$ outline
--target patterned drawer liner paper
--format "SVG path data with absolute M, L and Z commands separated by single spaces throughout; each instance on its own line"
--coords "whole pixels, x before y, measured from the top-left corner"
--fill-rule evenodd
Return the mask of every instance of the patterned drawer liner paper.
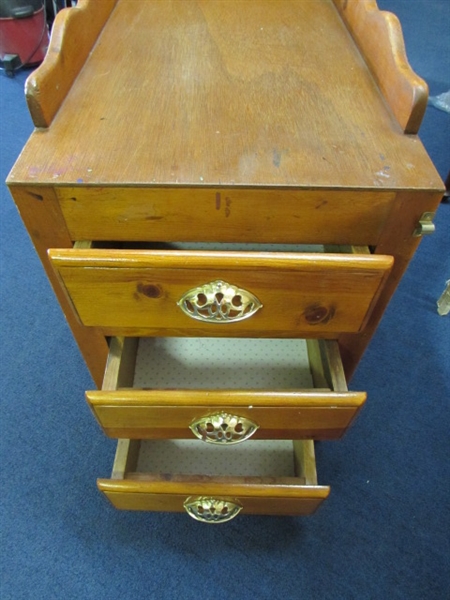
M 188 338 L 142 338 L 139 343 L 134 382 L 136 388 L 154 387 L 169 388 L 240 388 L 276 389 L 313 388 L 305 340 Z M 293 442 L 284 440 L 268 441 L 253 441 L 240 445 L 225 447 L 206 445 L 198 440 L 179 440 L 157 441 L 142 441 L 137 471 L 214 475 L 277 477 L 294 477 Z
M 140 338 L 134 380 L 134 388 L 148 388 L 221 389 L 310 389 L 314 387 L 310 370 L 306 341 L 301 339 L 252 339 L 230 338 Z

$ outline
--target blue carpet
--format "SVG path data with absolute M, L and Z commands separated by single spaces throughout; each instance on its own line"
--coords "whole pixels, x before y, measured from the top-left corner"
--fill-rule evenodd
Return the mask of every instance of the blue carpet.
M 83 400 L 84 391 L 93 385 L 5 186 L 0 189 L 1 323 L 1 563 L 0 597 L 4 600 L 36 599 L 147 598 L 162 599 L 227 598 L 352 600 L 376 599 L 439 600 L 450 596 L 449 552 L 449 483 L 450 317 L 438 317 L 435 303 L 450 275 L 450 204 L 441 204 L 436 220 L 437 234 L 424 239 L 352 381 L 351 389 L 366 389 L 370 397 L 356 425 L 341 442 L 317 444 L 319 482 L 332 485 L 331 497 L 312 518 L 243 517 L 219 527 L 202 526 L 182 515 L 115 512 L 95 489 L 95 478 L 109 475 L 115 444 L 102 435 Z M 411 65 L 429 82 L 432 96 L 450 89 L 450 4 L 445 0 L 381 0 L 380 7 L 395 11 L 402 21 Z M 0 76 L 1 140 L 0 177 L 3 181 L 32 129 L 23 98 L 24 72 L 12 80 Z M 450 164 L 450 116 L 430 106 L 420 134 L 442 177 L 446 177 Z

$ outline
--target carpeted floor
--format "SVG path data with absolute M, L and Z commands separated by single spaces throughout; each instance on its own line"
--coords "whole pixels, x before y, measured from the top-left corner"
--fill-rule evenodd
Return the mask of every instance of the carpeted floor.
M 307 518 L 242 517 L 223 526 L 205 527 L 182 515 L 117 512 L 96 492 L 95 478 L 109 475 L 115 444 L 102 435 L 83 400 L 85 390 L 93 386 L 5 186 L 0 189 L 1 315 L 1 564 L 0 597 L 4 600 L 36 599 L 147 598 L 162 599 L 226 598 L 363 600 L 367 599 L 442 600 L 450 594 L 449 543 L 450 317 L 439 317 L 436 311 L 436 300 L 450 276 L 450 204 L 442 204 L 436 219 L 437 233 L 424 240 L 387 311 L 381 325 L 352 382 L 351 388 L 368 390 L 369 399 L 353 430 L 340 442 L 320 443 L 317 448 L 320 482 L 332 485 L 332 495 L 315 517 Z M 450 90 L 450 4 L 445 0 L 381 0 L 379 6 L 395 11 L 402 20 L 410 62 L 429 83 L 432 96 Z M 0 180 L 4 179 L 32 129 L 23 98 L 24 72 L 12 79 L 0 76 L 1 151 Z M 421 137 L 443 178 L 450 166 L 450 115 L 429 107 L 422 129 Z

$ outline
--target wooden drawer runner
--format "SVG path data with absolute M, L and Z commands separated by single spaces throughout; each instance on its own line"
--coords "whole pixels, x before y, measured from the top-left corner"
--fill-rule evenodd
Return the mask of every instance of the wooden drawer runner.
M 151 339 L 113 338 L 103 389 L 86 393 L 87 400 L 98 422 L 108 436 L 138 439 L 199 439 L 211 445 L 250 443 L 258 439 L 335 439 L 341 437 L 350 425 L 364 402 L 367 394 L 360 392 L 348 392 L 336 343 L 298 340 L 249 340 L 190 338 L 161 338 Z
M 219 523 L 228 521 L 240 512 L 244 514 L 307 515 L 312 514 L 329 494 L 329 487 L 318 485 L 315 464 L 314 445 L 313 441 L 283 442 L 253 442 L 254 450 L 251 459 L 244 455 L 240 447 L 216 448 L 213 458 L 209 448 L 204 462 L 200 458 L 202 442 L 172 442 L 141 442 L 137 440 L 119 440 L 111 479 L 98 479 L 98 486 L 116 508 L 128 510 L 186 512 L 194 519 L 209 523 Z M 173 466 L 175 470 L 167 472 Z
M 392 258 L 387 256 L 292 252 L 234 252 L 220 251 L 79 249 L 49 250 L 49 255 L 83 325 L 100 327 L 106 335 L 175 335 L 297 337 L 335 337 L 344 332 L 357 332 L 363 328 L 392 264 Z

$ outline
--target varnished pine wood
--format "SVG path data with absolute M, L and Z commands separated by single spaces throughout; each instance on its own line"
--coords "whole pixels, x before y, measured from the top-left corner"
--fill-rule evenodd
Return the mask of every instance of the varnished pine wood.
M 224 336 L 273 334 L 282 337 L 312 337 L 338 334 L 344 331 L 357 331 L 363 326 L 373 300 L 392 265 L 392 259 L 387 256 L 354 256 L 334 254 L 172 251 L 104 250 L 50 250 L 51 261 L 63 281 L 81 320 L 85 325 L 101 326 L 104 332 L 119 335 L 147 335 L 149 331 L 163 331 L 165 335 L 176 335 L 184 331 L 189 334 Z M 220 279 L 255 294 L 264 307 L 251 317 L 242 321 L 218 324 L 201 322 L 185 315 L 177 304 L 184 294 L 193 288 Z
M 412 190 L 398 193 L 392 212 L 386 224 L 378 245 L 375 250 L 376 254 L 391 254 L 394 258 L 394 263 L 389 277 L 379 294 L 376 304 L 364 329 L 358 335 L 348 334 L 342 334 L 339 338 L 340 353 L 344 368 L 347 381 L 351 379 L 356 367 L 379 323 L 385 310 L 422 238 L 414 237 L 413 233 L 423 212 L 434 212 L 439 205 L 443 194 L 440 190 L 427 193 L 419 193 Z
M 313 494 L 322 497 L 327 495 L 328 487 L 307 485 L 304 478 L 290 477 L 262 477 L 252 476 L 244 477 L 164 474 L 138 473 L 127 473 L 123 480 L 98 479 L 102 491 L 115 491 L 164 494 L 169 492 L 174 494 L 189 495 L 233 496 L 237 495 L 258 497 L 264 499 L 277 498 L 296 498 L 307 497 Z
M 55 189 L 72 240 L 82 239 L 138 241 L 152 240 L 177 241 L 214 241 L 235 242 L 244 241 L 278 243 L 376 244 L 389 215 L 395 194 L 376 190 L 369 191 L 254 189 L 229 188 L 148 188 L 63 187 Z
M 219 497 L 233 500 L 238 502 L 243 506 L 241 514 L 277 515 L 284 516 L 305 516 L 314 514 L 322 503 L 329 495 L 330 487 L 306 487 L 302 489 L 298 488 L 296 497 L 271 497 L 269 490 L 266 497 L 240 495 L 227 483 L 222 487 L 218 489 Z M 168 493 L 153 493 L 153 485 L 128 480 L 113 488 L 108 481 L 99 479 L 97 483 L 99 490 L 103 492 L 114 507 L 123 510 L 153 511 L 184 512 L 183 504 L 191 495 L 195 495 L 190 486 L 186 486 L 184 493 L 178 494 L 171 493 L 171 485 L 166 485 Z M 211 487 L 206 485 L 201 490 L 202 495 L 212 496 Z M 274 494 L 279 490 L 273 489 Z
M 320 349 L 320 340 L 316 339 L 307 339 L 306 342 L 311 374 L 315 389 L 316 388 L 331 388 L 331 383 L 326 376 L 322 357 Z
M 258 390 L 123 390 L 114 392 L 86 392 L 86 398 L 104 432 L 111 437 L 121 437 L 155 439 L 195 439 L 189 427 L 194 421 L 215 412 L 223 412 L 248 418 L 260 427 L 251 439 L 335 439 L 341 437 L 353 421 L 365 400 L 367 394 L 360 392 L 337 393 L 300 390 L 262 392 Z
M 336 392 L 348 392 L 347 383 L 340 353 L 339 347 L 336 341 L 327 340 L 307 339 L 307 348 L 313 382 L 316 388 L 327 387 Z
M 112 337 L 110 344 L 110 348 L 103 381 L 102 386 L 102 390 L 106 391 L 111 390 L 115 390 L 122 387 L 131 387 L 133 384 L 136 356 L 138 345 L 138 338 Z M 122 438 L 127 436 L 118 436 Z
M 183 503 L 189 496 L 209 496 L 219 498 L 229 498 L 243 505 L 243 514 L 311 515 L 329 494 L 329 487 L 316 485 L 314 449 L 311 441 L 297 442 L 296 458 L 299 462 L 298 469 L 299 477 L 243 477 L 163 474 L 127 472 L 127 465 L 135 463 L 134 454 L 137 444 L 130 446 L 127 440 L 120 440 L 113 472 L 115 478 L 97 480 L 98 487 L 116 508 L 128 510 L 156 510 L 184 512 Z M 130 447 L 133 453 L 132 461 L 127 460 Z
M 140 440 L 118 439 L 111 477 L 112 480 L 122 480 L 128 472 L 136 471 L 140 448 Z
M 119 0 L 64 101 L 64 110 L 58 112 L 49 129 L 33 134 L 12 174 L 16 181 L 40 183 L 105 186 L 243 186 L 360 189 L 430 189 L 439 179 L 419 141 L 403 134 L 331 0 L 225 0 L 145 1 Z M 77 36 L 69 37 L 67 61 L 92 47 Z M 75 14 L 85 30 L 91 28 L 90 19 L 81 19 L 81 7 Z M 92 2 L 94 7 L 112 4 L 108 2 Z M 386 54 L 377 45 L 377 56 Z
M 413 189 L 410 207 L 429 206 L 427 191 L 440 195 L 444 187 L 417 137 L 404 135 L 380 96 L 364 58 L 358 52 L 331 2 L 184 2 L 181 10 L 172 10 L 172 4 L 152 1 L 137 3 L 120 0 L 65 99 L 64 106 L 47 130 L 35 131 L 7 180 L 12 187 L 43 185 L 55 187 L 72 239 L 105 236 L 115 231 L 120 239 L 157 239 L 166 231 L 171 240 L 182 230 L 196 239 L 217 229 L 217 240 L 247 239 L 239 230 L 264 241 L 281 239 L 298 242 L 361 243 L 390 248 L 403 265 L 404 247 L 415 248 L 406 237 L 396 241 L 397 219 L 409 221 L 409 204 L 400 200 L 406 189 Z M 363 334 L 341 336 L 340 342 L 348 378 L 352 374 L 396 285 L 401 268 L 396 268 Z M 106 353 L 96 351 L 96 332 L 86 329 L 76 336 L 92 372 L 102 372 Z M 207 215 L 211 192 L 216 193 L 209 182 L 220 188 L 221 206 L 219 220 Z M 131 71 L 123 49 L 137 46 L 142 70 Z M 43 222 L 34 229 L 36 235 L 52 239 L 53 230 Z M 195 114 L 198 107 L 203 107 L 187 131 L 179 115 Z M 379 196 L 381 190 L 396 192 L 403 208 L 399 211 L 396 198 Z M 268 196 L 252 197 L 244 209 L 245 194 L 251 190 Z M 189 34 L 184 16 L 199 30 L 195 37 Z M 245 184 L 238 202 L 228 194 Z M 69 323 L 75 322 L 71 309 L 63 302 Z M 288 205 L 293 191 L 299 211 Z M 260 209 L 266 214 L 267 227 L 259 217 Z M 161 194 L 161 203 L 152 200 L 153 188 L 156 195 Z M 57 234 L 47 247 L 58 247 Z M 174 76 L 182 72 L 191 75 L 186 79 Z M 86 50 L 77 47 L 75 54 L 80 57 Z M 284 218 L 271 217 L 279 209 Z M 309 216 L 302 224 L 302 210 Z M 196 195 L 204 189 L 204 201 Z M 191 203 L 187 192 L 195 194 Z M 227 206 L 226 197 L 235 201 Z
M 322 360 L 324 365 L 324 370 L 331 389 L 337 392 L 346 392 L 348 388 L 340 354 L 339 348 L 337 343 L 333 341 L 321 340 L 319 344 L 321 351 Z
M 307 485 L 318 485 L 317 476 L 315 455 L 314 444 L 314 440 L 296 441 L 293 442 L 296 473 L 297 473 L 299 477 L 303 477 Z
M 78 6 L 58 12 L 53 25 L 49 47 L 44 62 L 27 79 L 25 91 L 29 109 L 35 126 L 41 128 L 48 128 L 84 64 L 96 41 L 101 30 L 118 0 L 78 0 Z
M 406 54 L 400 22 L 396 16 L 389 12 L 379 10 L 376 0 L 333 0 L 336 6 L 343 17 L 368 64 L 382 92 L 405 133 L 414 134 L 418 132 L 426 109 L 428 97 L 428 87 L 424 80 L 414 72 L 408 62 Z
M 198 389 L 194 390 L 174 389 L 131 389 L 137 349 L 137 339 L 127 338 L 112 338 L 102 391 L 86 391 L 86 399 L 103 431 L 110 437 L 141 439 L 194 439 L 189 426 L 200 417 L 221 411 L 250 419 L 260 427 L 252 439 L 336 439 L 344 434 L 365 402 L 366 394 L 362 392 L 348 392 L 346 387 L 336 342 L 320 342 L 308 339 L 308 349 L 315 386 L 334 386 L 338 393 L 327 390 L 278 390 Z M 318 370 L 324 375 L 317 379 Z M 326 351 L 319 352 L 322 344 Z
M 58 300 L 65 314 L 73 335 L 81 350 L 96 385 L 101 386 L 105 366 L 108 355 L 108 346 L 103 334 L 93 328 L 88 330 L 79 323 L 66 296 L 64 289 L 60 284 L 54 270 L 50 265 L 47 254 L 47 250 L 52 244 L 63 248 L 72 248 L 72 242 L 66 228 L 55 197 L 54 190 L 50 187 L 20 187 L 12 186 L 10 190 L 35 249 L 38 254 Z

